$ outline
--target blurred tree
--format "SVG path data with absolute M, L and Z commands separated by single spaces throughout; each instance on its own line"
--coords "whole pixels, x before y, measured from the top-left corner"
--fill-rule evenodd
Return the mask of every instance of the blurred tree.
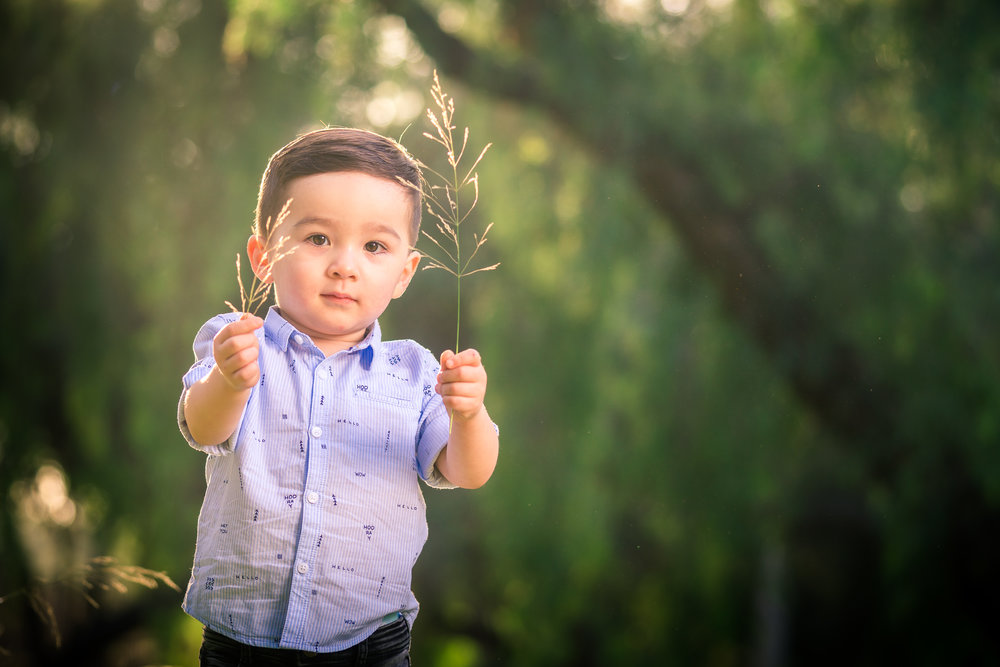
M 906 5 L 874 2 L 828 5 L 734 2 L 727 12 L 714 15 L 698 3 L 607 3 L 515 2 L 498 7 L 493 41 L 444 29 L 439 17 L 456 3 L 439 4 L 437 17 L 422 4 L 382 0 L 380 6 L 401 16 L 442 70 L 481 91 L 543 110 L 605 166 L 624 169 L 717 288 L 730 314 L 747 331 L 803 403 L 856 461 L 865 480 L 847 488 L 805 477 L 787 531 L 792 582 L 791 658 L 811 664 L 897 660 L 915 664 L 978 660 L 997 653 L 986 612 L 998 582 L 988 566 L 997 558 L 996 409 L 996 347 L 989 341 L 996 324 L 996 105 L 998 9 L 979 3 Z M 940 252 L 957 231 L 974 250 L 972 266 Z M 871 493 L 890 495 L 886 504 L 870 502 Z M 918 647 L 906 644 L 911 636 L 924 637 Z
M 437 17 L 422 3 L 380 0 L 384 10 L 399 14 L 444 72 L 483 92 L 542 110 L 578 140 L 603 166 L 623 168 L 717 288 L 730 315 L 745 329 L 806 406 L 853 459 L 862 477 L 850 487 L 805 478 L 786 532 L 792 576 L 791 656 L 794 662 L 874 664 L 892 659 L 914 664 L 981 660 L 996 653 L 987 601 L 999 582 L 989 566 L 1000 554 L 995 536 L 1000 524 L 996 478 L 997 354 L 992 338 L 997 324 L 997 131 L 1000 10 L 985 3 L 854 3 L 829 5 L 739 1 L 717 15 L 699 3 L 585 2 L 511 2 L 498 7 L 494 41 L 443 29 L 439 16 L 455 3 L 439 4 Z M 973 266 L 942 250 L 956 235 L 968 244 Z M 872 493 L 890 495 L 885 504 L 869 502 Z

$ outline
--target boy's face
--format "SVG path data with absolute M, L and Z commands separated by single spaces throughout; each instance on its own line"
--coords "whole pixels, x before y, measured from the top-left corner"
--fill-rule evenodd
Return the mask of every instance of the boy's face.
M 411 250 L 409 234 L 411 207 L 410 194 L 402 184 L 358 172 L 332 172 L 312 175 L 296 179 L 289 184 L 287 195 L 292 200 L 287 215 L 272 236 L 272 247 L 283 237 L 288 237 L 277 251 L 279 257 L 272 269 L 276 303 L 283 317 L 299 330 L 311 336 L 315 344 L 327 354 L 347 348 L 363 339 L 367 330 L 392 300 L 404 294 L 420 260 L 419 254 Z M 255 236 L 248 242 L 248 252 L 257 275 L 262 275 L 263 240 Z

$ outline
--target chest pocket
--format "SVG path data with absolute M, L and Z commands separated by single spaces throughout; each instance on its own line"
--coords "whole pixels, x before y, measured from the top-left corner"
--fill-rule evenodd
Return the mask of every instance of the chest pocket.
M 357 383 L 353 390 L 353 397 L 357 400 L 364 402 L 368 401 L 401 407 L 410 407 L 414 409 L 418 409 L 417 405 L 411 405 L 412 401 L 404 396 L 401 396 L 380 392 L 362 383 Z
M 384 457 L 386 463 L 395 468 L 412 468 L 416 454 L 416 437 L 420 417 L 419 402 L 404 396 L 394 395 L 374 391 L 363 385 L 357 385 L 353 392 L 353 407 L 359 423 L 360 446 L 371 456 Z

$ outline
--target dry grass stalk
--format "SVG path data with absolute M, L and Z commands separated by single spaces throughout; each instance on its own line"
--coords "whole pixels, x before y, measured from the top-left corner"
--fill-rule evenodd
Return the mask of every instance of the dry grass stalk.
M 465 126 L 460 143 L 456 143 L 454 119 L 455 107 L 454 99 L 445 93 L 435 69 L 431 94 L 437 110 L 427 109 L 427 117 L 435 133 L 424 132 L 423 136 L 444 147 L 450 174 L 443 174 L 422 163 L 423 181 L 422 195 L 427 212 L 435 218 L 437 236 L 421 229 L 421 234 L 437 248 L 432 252 L 419 251 L 428 260 L 423 269 L 441 269 L 456 277 L 456 299 L 457 307 L 455 352 L 459 351 L 461 308 L 461 279 L 472 274 L 496 269 L 500 263 L 474 268 L 473 261 L 486 241 L 493 223 L 488 224 L 481 234 L 473 232 L 470 248 L 463 248 L 461 227 L 469 218 L 479 200 L 479 181 L 477 168 L 492 144 L 488 143 L 468 168 L 461 164 L 469 142 L 469 128 Z M 471 188 L 471 202 L 468 196 L 462 197 Z M 427 178 L 428 173 L 433 177 L 434 183 Z
M 16 591 L 0 598 L 0 605 L 16 595 L 26 595 L 32 609 L 49 629 L 57 648 L 61 646 L 62 638 L 54 608 L 50 602 L 48 591 L 55 587 L 66 588 L 81 595 L 86 602 L 94 608 L 99 608 L 100 604 L 94 596 L 95 591 L 113 591 L 119 593 L 127 593 L 129 583 L 136 584 L 149 589 L 155 589 L 162 584 L 180 593 L 180 588 L 165 572 L 152 570 L 139 566 L 119 564 L 112 556 L 100 556 L 94 558 L 56 579 L 50 580 L 39 579 Z
M 276 230 L 288 215 L 292 200 L 288 199 L 282 209 L 273 225 L 269 217 L 265 227 L 268 231 L 260 264 L 265 268 L 263 277 L 259 277 L 254 272 L 248 290 L 245 286 L 241 269 L 241 255 L 237 252 L 236 259 L 236 271 L 240 294 L 241 305 L 239 309 L 228 300 L 224 302 L 234 313 L 242 313 L 242 319 L 253 315 L 257 315 L 257 311 L 266 303 L 271 291 L 272 283 L 270 279 L 274 265 L 283 258 L 294 252 L 294 248 L 283 250 L 284 245 L 289 240 L 288 236 L 279 237 L 276 242 L 272 244 L 272 238 Z

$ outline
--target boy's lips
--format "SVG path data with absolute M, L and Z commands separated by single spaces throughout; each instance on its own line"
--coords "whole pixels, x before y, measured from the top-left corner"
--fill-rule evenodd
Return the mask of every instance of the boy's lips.
M 351 295 L 345 293 L 335 292 L 331 292 L 329 293 L 323 293 L 321 296 L 326 300 L 332 301 L 336 303 L 350 303 L 356 301 Z

